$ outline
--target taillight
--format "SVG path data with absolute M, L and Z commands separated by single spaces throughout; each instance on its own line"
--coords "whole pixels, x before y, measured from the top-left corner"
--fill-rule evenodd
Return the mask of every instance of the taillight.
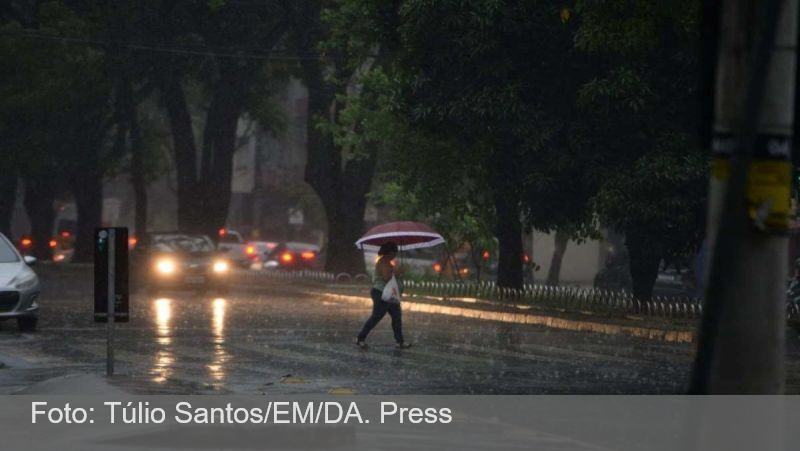
M 281 260 L 285 263 L 290 263 L 294 260 L 294 256 L 292 254 L 288 252 L 284 252 L 281 256 Z
M 57 241 L 55 240 L 50 240 L 49 243 L 48 242 L 50 248 L 56 248 L 57 244 Z
M 223 228 L 221 228 L 218 230 L 218 234 L 220 237 L 225 236 L 226 232 L 227 231 Z
M 68 231 L 62 231 L 60 235 L 64 238 L 69 238 L 71 235 L 72 234 Z
M 23 238 L 20 243 L 21 243 L 21 246 L 25 248 L 31 247 L 33 243 L 31 239 L 27 238 Z
M 315 258 L 315 253 L 310 251 L 306 251 L 306 252 L 301 253 L 301 257 L 305 260 L 311 260 Z

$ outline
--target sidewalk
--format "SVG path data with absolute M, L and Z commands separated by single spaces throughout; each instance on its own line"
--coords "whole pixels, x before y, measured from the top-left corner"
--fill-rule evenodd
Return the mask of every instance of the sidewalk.
M 40 382 L 14 393 L 16 395 L 92 395 L 115 396 L 127 395 L 128 393 L 112 385 L 108 379 L 94 374 L 84 373 L 77 373 L 57 377 Z

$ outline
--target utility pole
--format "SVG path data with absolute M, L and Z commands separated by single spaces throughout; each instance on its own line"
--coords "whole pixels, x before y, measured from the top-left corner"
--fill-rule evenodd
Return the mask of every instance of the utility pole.
M 707 4 L 717 8 L 719 29 L 716 71 L 712 157 L 707 238 L 705 309 L 699 333 L 698 349 L 689 392 L 697 394 L 779 394 L 784 391 L 785 323 L 785 292 L 788 273 L 788 226 L 791 189 L 791 155 L 795 88 L 798 0 L 724 0 Z

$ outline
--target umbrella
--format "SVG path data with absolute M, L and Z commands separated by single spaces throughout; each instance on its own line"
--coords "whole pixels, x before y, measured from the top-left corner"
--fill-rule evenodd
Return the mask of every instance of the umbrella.
M 397 244 L 400 250 L 408 250 L 432 247 L 441 244 L 445 242 L 444 238 L 427 225 L 421 223 L 406 221 L 383 224 L 372 228 L 361 238 L 356 242 L 356 246 L 362 249 L 373 251 L 378 251 L 381 245 L 389 242 L 393 242 Z

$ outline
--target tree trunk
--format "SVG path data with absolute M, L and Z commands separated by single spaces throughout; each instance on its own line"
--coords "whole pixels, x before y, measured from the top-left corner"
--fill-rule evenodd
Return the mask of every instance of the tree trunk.
M 328 230 L 328 235 L 325 270 L 330 272 L 337 273 L 346 272 L 352 274 L 365 273 L 365 265 L 363 255 L 356 247 L 355 243 L 363 232 L 363 208 L 353 205 L 342 206 L 334 209 L 326 207 Z M 356 212 L 361 211 L 361 216 Z
M 523 251 L 522 247 L 520 213 L 519 206 L 516 202 L 507 200 L 496 200 L 497 206 L 497 236 L 499 244 L 497 285 L 501 287 L 521 289 L 523 284 L 523 274 L 522 267 Z M 501 193 L 495 197 L 504 197 Z
M 634 297 L 641 301 L 649 301 L 652 297 L 653 289 L 658 273 L 659 266 L 662 259 L 662 253 L 659 248 L 652 244 L 657 241 L 652 239 L 644 232 L 634 228 L 625 232 L 625 242 L 629 257 L 630 272 L 632 280 L 632 288 Z
M 70 187 L 75 201 L 77 212 L 77 226 L 74 257 L 72 262 L 92 262 L 94 253 L 94 229 L 102 226 L 103 193 L 102 186 L 102 174 L 96 161 L 82 165 L 70 179 Z
M 0 232 L 11 239 L 11 221 L 15 206 L 18 181 L 16 171 L 9 168 L 3 168 L 0 172 Z M 0 165 L 4 164 L 0 161 Z
M 546 284 L 548 285 L 555 286 L 559 285 L 560 272 L 563 259 L 569 240 L 569 233 L 557 229 L 555 237 L 555 245 L 548 273 Z
M 231 187 L 233 168 L 233 159 L 236 148 L 238 122 L 242 111 L 244 99 L 242 81 L 238 72 L 241 68 L 235 67 L 236 71 L 223 71 L 222 76 L 216 87 L 207 116 L 203 141 L 199 189 L 205 204 L 199 225 L 203 232 L 214 237 L 218 229 L 225 226 L 227 220 L 231 196 Z
M 306 170 L 306 179 L 320 198 L 326 214 L 328 229 L 325 270 L 336 273 L 345 272 L 352 274 L 365 273 L 365 265 L 362 253 L 354 244 L 364 231 L 364 223 L 363 219 L 367 201 L 366 196 L 369 191 L 374 171 L 375 161 L 374 155 L 364 157 L 349 161 L 343 173 L 337 170 L 336 178 L 309 171 L 310 164 Z M 329 152 L 341 152 L 328 142 Z
M 506 144 L 504 151 L 494 151 L 492 158 L 494 165 L 494 200 L 497 218 L 496 231 L 499 246 L 498 263 L 497 285 L 505 288 L 521 289 L 523 285 L 523 251 L 521 213 L 518 189 L 519 189 L 517 169 L 512 157 L 513 147 Z
M 355 243 L 364 231 L 364 216 L 367 200 L 366 196 L 370 189 L 375 166 L 375 155 L 371 155 L 348 161 L 342 175 L 340 184 L 335 196 L 329 199 L 327 208 L 329 232 L 326 270 L 334 273 L 345 272 L 356 274 L 365 273 L 365 264 L 362 252 L 356 248 Z M 329 206 L 337 206 L 330 210 Z
M 147 229 L 148 207 L 147 188 L 143 158 L 144 151 L 136 101 L 133 97 L 133 89 L 128 80 L 125 80 L 125 91 L 126 89 L 128 122 L 130 137 L 131 169 L 131 177 L 130 179 L 134 194 L 134 233 L 138 235 L 142 235 L 146 233 Z
M 25 183 L 24 207 L 31 223 L 31 237 L 33 241 L 32 256 L 44 261 L 52 259 L 52 250 L 49 245 L 52 236 L 55 214 L 53 206 L 55 197 L 54 187 L 50 175 L 26 176 Z
M 177 210 L 178 228 L 183 231 L 196 232 L 201 232 L 201 209 L 202 197 L 198 190 L 197 159 L 197 150 L 193 132 L 191 116 L 189 112 L 185 95 L 179 80 L 170 74 L 163 74 L 159 80 L 162 99 L 169 119 L 173 144 L 174 159 L 176 171 L 178 212 Z
M 168 75 L 163 76 L 160 82 L 163 99 L 172 131 L 178 190 L 178 226 L 180 230 L 203 233 L 215 238 L 218 229 L 225 226 L 229 208 L 234 154 L 236 149 L 237 125 L 243 108 L 246 80 L 253 68 L 243 68 L 239 66 L 221 69 L 220 79 L 215 85 L 204 128 L 202 150 L 198 174 L 197 147 L 192 127 L 192 122 L 184 92 L 179 80 Z
M 343 272 L 356 274 L 365 272 L 363 254 L 354 244 L 364 231 L 364 223 L 363 219 L 366 205 L 366 196 L 370 189 L 375 167 L 375 154 L 374 150 L 368 155 L 347 161 L 343 169 L 342 158 L 342 150 L 333 143 L 331 137 L 318 129 L 316 122 L 320 117 L 334 120 L 335 112 L 335 91 L 333 86 L 323 80 L 321 67 L 318 61 L 303 60 L 304 80 L 309 90 L 308 133 L 308 157 L 305 174 L 305 179 L 320 198 L 327 216 L 328 232 L 325 270 L 336 273 Z

